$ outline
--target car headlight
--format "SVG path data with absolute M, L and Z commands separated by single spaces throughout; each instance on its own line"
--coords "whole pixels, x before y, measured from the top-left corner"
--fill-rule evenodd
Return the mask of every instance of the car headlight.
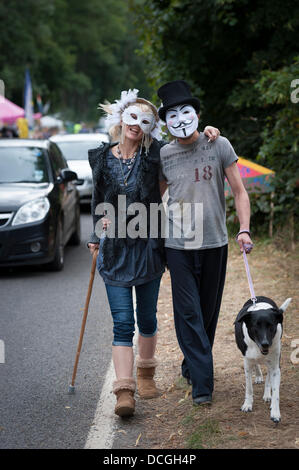
M 27 203 L 20 207 L 15 216 L 13 220 L 12 225 L 18 225 L 30 223 L 39 221 L 43 219 L 49 211 L 50 205 L 49 201 L 45 196 L 40 198 L 36 199 Z

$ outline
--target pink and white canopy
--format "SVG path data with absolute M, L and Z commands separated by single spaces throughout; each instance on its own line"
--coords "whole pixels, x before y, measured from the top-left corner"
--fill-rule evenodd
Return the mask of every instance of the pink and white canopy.
M 25 113 L 24 109 L 10 101 L 4 97 L 0 95 L 0 122 L 4 123 L 11 124 L 17 120 L 19 118 L 25 117 Z M 36 113 L 33 115 L 34 119 L 38 119 L 42 117 L 41 113 Z
M 11 123 L 15 122 L 18 118 L 24 117 L 25 113 L 24 109 L 13 103 L 4 97 L 1 97 L 0 104 L 0 121 L 4 122 L 5 123 Z

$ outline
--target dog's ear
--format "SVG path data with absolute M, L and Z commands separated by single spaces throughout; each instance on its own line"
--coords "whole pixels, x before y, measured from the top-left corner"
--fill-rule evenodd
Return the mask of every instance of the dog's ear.
M 234 324 L 242 322 L 248 320 L 248 319 L 251 315 L 251 312 L 248 312 L 247 308 L 243 308 L 238 314 L 234 323 Z
M 280 307 L 279 310 L 281 313 L 282 314 L 283 314 L 289 305 L 292 299 L 293 298 L 290 298 L 286 299 Z
M 281 323 L 282 325 L 283 321 L 283 310 L 279 309 L 272 309 L 272 311 L 274 315 L 275 319 L 278 322 L 276 323 Z
M 283 303 L 280 308 L 272 308 L 272 311 L 275 317 L 275 319 L 277 322 L 282 324 L 283 322 L 283 315 L 285 311 L 290 303 L 292 299 L 293 298 L 287 298 Z

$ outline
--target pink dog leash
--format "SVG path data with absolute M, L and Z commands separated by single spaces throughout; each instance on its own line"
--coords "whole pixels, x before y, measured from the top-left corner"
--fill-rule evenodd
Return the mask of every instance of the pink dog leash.
M 255 304 L 257 300 L 255 295 L 254 290 L 253 284 L 251 276 L 248 262 L 247 258 L 246 253 L 250 253 L 253 247 L 253 243 L 243 243 L 243 256 L 248 282 L 251 295 L 251 299 L 253 303 L 254 304 Z M 238 244 L 238 236 L 243 233 L 247 233 L 250 237 L 250 231 L 248 230 L 241 230 L 237 235 L 235 239 L 235 240 Z
M 247 275 L 249 287 L 251 295 L 251 299 L 254 304 L 255 304 L 257 300 L 255 294 L 252 280 L 249 267 L 248 261 L 246 253 L 246 249 L 250 249 L 251 251 L 252 245 L 250 244 L 243 244 L 244 248 L 243 253 L 243 257 Z

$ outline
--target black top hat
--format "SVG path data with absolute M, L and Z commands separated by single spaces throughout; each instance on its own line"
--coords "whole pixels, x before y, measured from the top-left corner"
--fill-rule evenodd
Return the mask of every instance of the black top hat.
M 183 80 L 175 80 L 177 81 L 168 82 L 158 89 L 157 94 L 162 99 L 162 104 L 158 111 L 160 118 L 165 122 L 166 111 L 170 108 L 182 104 L 189 104 L 193 106 L 198 114 L 200 110 L 200 102 L 198 98 L 192 97 L 188 83 Z

